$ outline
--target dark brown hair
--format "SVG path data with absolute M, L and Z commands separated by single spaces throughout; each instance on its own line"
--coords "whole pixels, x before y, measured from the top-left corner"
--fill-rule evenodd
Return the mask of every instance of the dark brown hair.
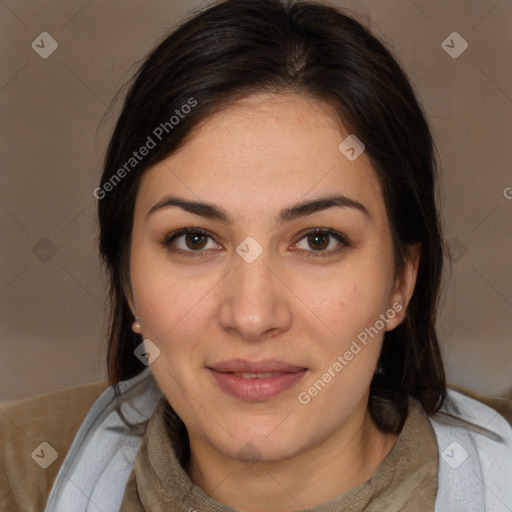
M 411 84 L 392 53 L 359 22 L 335 8 L 308 1 L 264 0 L 226 0 L 194 13 L 184 21 L 149 54 L 134 77 L 109 145 L 100 187 L 104 187 L 161 123 L 169 122 L 160 140 L 153 135 L 156 146 L 105 195 L 98 203 L 100 233 L 99 248 L 110 279 L 111 308 L 107 360 L 110 384 L 114 384 L 139 374 L 146 367 L 133 355 L 142 338 L 131 330 L 133 318 L 124 293 L 130 293 L 129 255 L 135 198 L 143 172 L 167 157 L 188 140 L 199 123 L 237 100 L 256 92 L 293 92 L 324 101 L 332 106 L 341 124 L 363 142 L 381 185 L 393 236 L 396 276 L 401 275 L 410 245 L 421 242 L 421 254 L 416 284 L 404 321 L 385 335 L 378 366 L 371 384 L 369 406 L 373 419 L 382 431 L 400 433 L 408 412 L 408 396 L 416 397 L 429 415 L 436 412 L 446 399 L 446 382 L 435 326 L 442 274 L 444 249 L 437 205 L 437 169 L 434 146 L 429 127 Z M 169 118 L 192 99 L 198 104 L 170 128 Z

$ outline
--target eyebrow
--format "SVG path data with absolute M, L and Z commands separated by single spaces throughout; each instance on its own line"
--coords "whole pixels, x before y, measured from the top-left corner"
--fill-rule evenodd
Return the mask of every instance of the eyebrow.
M 276 220 L 278 225 L 324 210 L 334 207 L 347 208 L 351 208 L 362 213 L 367 219 L 371 221 L 372 217 L 368 209 L 361 203 L 344 195 L 332 194 L 311 200 L 296 203 L 288 207 L 281 210 Z M 190 200 L 172 195 L 163 198 L 150 209 L 146 215 L 146 218 L 158 211 L 171 207 L 176 206 L 190 213 L 206 218 L 219 221 L 225 224 L 233 224 L 233 217 L 224 209 L 216 205 L 210 203 Z

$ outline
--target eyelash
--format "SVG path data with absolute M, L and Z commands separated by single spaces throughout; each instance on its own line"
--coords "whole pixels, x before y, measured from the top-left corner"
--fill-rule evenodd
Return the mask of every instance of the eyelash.
M 343 234 L 328 228 L 315 228 L 304 233 L 297 243 L 312 234 L 320 234 L 329 235 L 336 239 L 341 244 L 338 248 L 327 251 L 320 250 L 318 251 L 306 251 L 307 255 L 304 257 L 312 258 L 323 257 L 327 257 L 339 252 L 344 248 L 352 246 L 349 241 Z M 198 234 L 207 236 L 213 239 L 210 233 L 200 228 L 193 227 L 195 228 L 183 228 L 167 235 L 165 237 L 161 242 L 162 247 L 167 248 L 170 252 L 182 255 L 188 257 L 200 257 L 209 250 L 195 251 L 190 250 L 186 251 L 179 249 L 174 249 L 170 248 L 171 243 L 180 236 L 188 234 Z

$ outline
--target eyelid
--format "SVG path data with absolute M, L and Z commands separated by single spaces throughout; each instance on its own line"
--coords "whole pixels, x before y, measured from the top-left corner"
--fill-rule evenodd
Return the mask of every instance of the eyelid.
M 353 246 L 352 245 L 347 236 L 340 232 L 331 228 L 318 228 L 310 228 L 299 234 L 298 239 L 294 244 L 295 245 L 308 236 L 314 234 L 323 234 L 335 238 L 339 243 L 338 247 L 334 249 L 318 251 L 310 250 L 303 250 L 305 253 L 304 257 L 328 257 L 336 254 L 345 248 Z
M 298 235 L 297 241 L 291 245 L 295 245 L 308 236 L 314 234 L 322 234 L 330 236 L 336 239 L 339 243 L 339 247 L 331 250 L 321 250 L 317 251 L 311 250 L 298 250 L 307 253 L 306 257 L 327 257 L 337 253 L 341 250 L 352 245 L 348 238 L 342 233 L 330 228 L 325 228 L 318 227 L 306 229 Z M 189 226 L 174 231 L 166 235 L 161 242 L 161 246 L 176 254 L 182 254 L 186 256 L 201 256 L 210 251 L 209 249 L 199 250 L 198 251 L 178 249 L 169 249 L 170 244 L 176 239 L 184 235 L 192 233 L 204 235 L 215 241 L 215 238 L 209 231 L 197 226 Z
M 206 236 L 215 241 L 213 235 L 208 231 L 202 228 L 194 226 L 190 226 L 188 227 L 180 228 L 164 236 L 163 240 L 162 240 L 160 245 L 164 248 L 168 249 L 170 252 L 175 253 L 196 256 L 209 251 L 207 250 L 200 250 L 196 251 L 179 249 L 169 249 L 169 247 L 174 240 L 184 235 L 191 233 L 201 234 Z

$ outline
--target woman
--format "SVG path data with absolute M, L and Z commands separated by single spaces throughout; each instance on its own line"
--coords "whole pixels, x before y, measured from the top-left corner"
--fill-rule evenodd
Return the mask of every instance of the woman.
M 333 8 L 308 2 L 286 3 L 280 0 L 233 0 L 218 3 L 184 22 L 146 58 L 129 92 L 109 146 L 101 183 L 93 192 L 98 201 L 101 255 L 110 276 L 112 306 L 108 354 L 109 386 L 90 407 L 90 396 L 84 399 L 86 413 L 52 485 L 45 511 L 158 511 L 162 510 L 328 511 L 473 511 L 511 509 L 512 497 L 505 476 L 512 468 L 512 428 L 498 412 L 447 387 L 435 326 L 444 252 L 436 199 L 437 179 L 432 134 L 407 78 L 388 50 L 360 24 Z

